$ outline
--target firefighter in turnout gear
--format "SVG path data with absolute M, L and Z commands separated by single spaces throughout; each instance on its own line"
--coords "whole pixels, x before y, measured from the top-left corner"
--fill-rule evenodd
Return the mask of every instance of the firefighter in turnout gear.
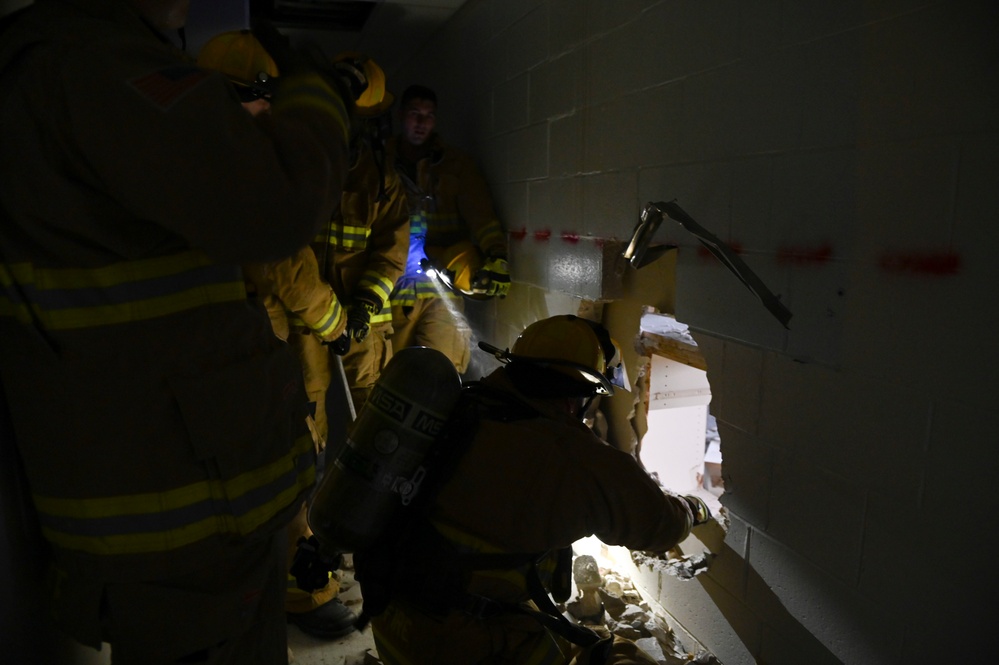
M 394 97 L 386 90 L 384 74 L 375 61 L 359 53 L 347 52 L 334 58 L 338 63 L 349 62 L 364 72 L 369 84 L 365 92 L 357 101 L 355 129 L 351 143 L 351 163 L 338 211 L 314 239 L 313 247 L 320 260 L 322 273 L 347 308 L 347 329 L 343 337 L 331 346 L 340 355 L 355 411 L 360 410 L 392 354 L 389 295 L 404 269 L 409 245 L 408 204 L 400 179 L 386 158 L 383 132 Z
M 487 185 L 473 159 L 462 151 L 443 142 L 434 130 L 436 125 L 437 97 L 433 90 L 414 84 L 405 90 L 400 101 L 399 116 L 402 132 L 388 143 L 388 153 L 405 185 L 410 207 L 410 247 L 405 274 L 397 283 L 391 297 L 393 330 L 392 341 L 395 350 L 415 345 L 427 346 L 441 351 L 451 359 L 460 373 L 464 373 L 469 363 L 471 330 L 464 314 L 464 305 L 460 295 L 437 284 L 425 268 L 440 261 L 446 250 L 457 243 L 470 242 L 480 251 L 483 263 L 475 275 L 476 295 L 505 297 L 510 287 L 506 234 L 495 213 Z
M 618 381 L 615 345 L 603 326 L 569 315 L 546 318 L 527 327 L 509 352 L 482 345 L 505 363 L 469 390 L 469 401 L 458 405 L 452 419 L 474 417 L 457 428 L 468 432 L 455 462 L 421 510 L 399 529 L 395 558 L 380 555 L 391 548 L 373 548 L 367 557 L 355 553 L 355 567 L 380 658 L 387 665 L 468 665 L 472 663 L 543 664 L 581 663 L 650 664 L 656 662 L 627 640 L 590 631 L 563 619 L 548 594 L 561 574 L 555 564 L 575 540 L 595 534 L 605 543 L 664 553 L 684 539 L 694 525 L 711 518 L 706 506 L 698 498 L 672 495 L 656 484 L 634 457 L 603 442 L 582 423 L 581 415 L 594 395 L 612 393 Z M 381 604 L 369 611 L 369 598 L 382 591 Z
M 277 338 L 289 343 L 300 359 L 306 390 L 313 412 L 307 419 L 317 453 L 321 452 L 326 442 L 325 390 L 330 374 L 325 353 L 314 353 L 313 348 L 324 350 L 323 345 L 339 338 L 347 327 L 347 316 L 331 286 L 321 277 L 316 257 L 311 246 L 306 244 L 289 257 L 279 261 L 244 265 L 248 286 L 265 305 Z M 280 74 L 276 64 L 250 30 L 225 32 L 212 38 L 202 47 L 197 60 L 199 66 L 225 74 L 231 81 L 244 108 L 254 116 L 269 113 L 274 91 L 278 89 Z M 314 637 L 334 639 L 352 632 L 356 616 L 337 599 L 339 583 L 335 575 L 329 575 L 325 583 L 307 591 L 299 589 L 297 577 L 289 571 L 285 606 L 289 620 Z M 289 527 L 289 561 L 294 561 L 300 539 L 312 536 L 306 520 L 307 505 L 305 501 Z
M 315 481 L 315 450 L 306 425 L 307 404 L 297 358 L 273 334 L 265 307 L 248 293 L 240 265 L 281 259 L 306 244 L 336 207 L 346 173 L 350 100 L 317 71 L 303 67 L 283 72 L 281 92 L 265 122 L 246 113 L 226 77 L 197 67 L 162 35 L 184 25 L 188 2 L 177 0 L 39 0 L 9 18 L 0 37 L 0 265 L 0 371 L 18 446 L 43 534 L 51 547 L 51 615 L 57 628 L 95 650 L 108 641 L 116 665 L 186 662 L 284 664 L 287 658 L 284 602 L 287 567 L 287 526 Z

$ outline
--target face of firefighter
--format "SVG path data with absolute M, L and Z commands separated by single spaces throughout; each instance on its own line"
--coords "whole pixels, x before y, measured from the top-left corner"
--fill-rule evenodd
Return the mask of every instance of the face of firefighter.
M 190 0 L 127 0 L 138 12 L 147 21 L 161 31 L 167 31 L 179 29 L 186 24 L 190 4 Z
M 270 111 L 270 101 L 267 99 L 262 97 L 248 102 L 242 102 L 242 106 L 253 116 L 255 117 L 259 115 Z
M 433 133 L 436 122 L 436 105 L 431 101 L 417 98 L 409 101 L 406 106 L 400 110 L 403 139 L 412 146 L 423 146 Z

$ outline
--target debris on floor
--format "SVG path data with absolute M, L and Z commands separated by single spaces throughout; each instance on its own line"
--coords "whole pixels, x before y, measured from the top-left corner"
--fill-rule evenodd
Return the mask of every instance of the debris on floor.
M 573 562 L 573 578 L 577 594 L 564 605 L 567 618 L 583 625 L 602 626 L 614 634 L 633 641 L 660 665 L 718 665 L 717 658 L 706 652 L 690 653 L 680 642 L 671 628 L 660 618 L 655 615 L 628 577 L 610 569 L 599 567 L 595 558 L 589 555 L 578 555 Z

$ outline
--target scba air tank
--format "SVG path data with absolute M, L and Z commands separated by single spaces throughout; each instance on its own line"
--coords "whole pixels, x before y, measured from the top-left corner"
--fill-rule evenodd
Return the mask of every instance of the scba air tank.
M 408 503 L 419 489 L 425 471 L 421 464 L 445 424 L 461 393 L 461 380 L 451 361 L 441 352 L 425 347 L 410 347 L 397 352 L 387 365 L 349 431 L 347 442 L 322 481 L 308 514 L 309 525 L 325 551 L 344 553 L 356 552 L 372 545 L 399 507 Z

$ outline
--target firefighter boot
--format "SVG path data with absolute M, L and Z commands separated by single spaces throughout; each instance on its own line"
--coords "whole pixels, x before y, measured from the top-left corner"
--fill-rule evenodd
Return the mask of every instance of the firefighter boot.
M 317 638 L 332 639 L 343 637 L 355 630 L 354 625 L 358 617 L 338 599 L 335 598 L 312 610 L 301 613 L 287 612 L 288 621 L 296 626 L 305 633 Z

